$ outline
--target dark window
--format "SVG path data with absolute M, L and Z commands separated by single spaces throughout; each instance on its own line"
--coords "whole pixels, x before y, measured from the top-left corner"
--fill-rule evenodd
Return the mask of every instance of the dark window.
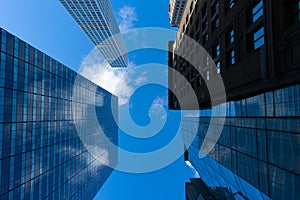
M 202 10 L 202 19 L 207 17 L 207 4 L 205 4 Z
M 219 16 L 219 4 L 217 0 L 215 1 L 214 1 L 211 7 L 211 13 L 212 25 L 213 31 L 218 27 L 220 23 Z
M 203 33 L 202 38 L 202 42 L 204 45 L 207 41 L 208 43 L 209 38 L 208 35 L 207 30 Z
M 213 23 L 213 31 L 217 29 L 219 27 L 220 23 L 220 22 L 219 18 L 215 18 L 212 23 Z
M 228 11 L 233 8 L 236 3 L 236 0 L 227 0 L 225 1 L 226 11 Z
M 202 44 L 205 44 L 208 40 L 209 39 L 208 36 L 208 27 L 207 12 L 207 6 L 206 3 L 202 10 L 202 23 L 201 21 L 202 25 Z
M 215 1 L 213 5 L 212 6 L 211 10 L 212 14 L 212 17 L 217 14 L 219 13 L 219 5 L 218 1 Z
M 207 30 L 208 28 L 208 23 L 206 19 L 202 21 L 202 28 L 203 32 Z

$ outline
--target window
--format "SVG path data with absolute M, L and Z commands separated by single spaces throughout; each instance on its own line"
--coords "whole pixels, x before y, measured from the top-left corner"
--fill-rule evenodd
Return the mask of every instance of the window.
M 216 56 L 220 56 L 220 45 L 218 44 L 216 48 Z
M 218 0 L 215 0 L 212 5 L 211 8 L 211 13 L 212 17 L 217 14 L 219 14 L 219 5 Z
M 45 54 L 42 54 L 42 69 L 44 69 L 45 71 L 46 67 L 46 59 Z
M 217 71 L 217 72 L 219 75 L 221 71 L 221 67 L 219 59 L 216 63 Z
M 1 47 L 1 51 L 6 52 L 6 48 L 7 38 L 7 34 L 2 28 L 2 38 Z
M 220 56 L 220 45 L 218 42 L 215 47 L 213 49 L 212 56 L 214 59 Z
M 13 89 L 17 89 L 18 79 L 17 81 L 18 77 L 18 67 L 19 69 L 18 62 L 19 64 L 18 59 L 14 58 L 14 66 L 13 70 L 14 68 L 13 73 Z
M 227 64 L 228 66 L 232 66 L 236 63 L 235 54 L 234 48 L 233 50 L 232 48 L 231 50 L 227 52 Z
M 219 17 L 219 5 L 218 0 L 215 0 L 212 5 L 211 8 L 211 14 L 213 31 L 218 27 L 219 27 L 220 22 Z
M 220 63 L 220 55 L 221 51 L 220 48 L 220 44 L 219 41 L 215 47 L 214 46 L 213 53 L 213 58 L 217 68 L 217 70 L 216 70 L 219 75 L 220 72 L 220 66 L 221 68 Z
M 253 34 L 253 38 L 254 48 L 255 50 L 259 48 L 264 45 L 264 27 L 261 28 Z
M 205 21 L 202 21 L 202 28 L 203 32 L 207 31 L 208 27 L 208 23 L 207 20 L 203 20 Z
M 225 1 L 226 11 L 228 11 L 233 8 L 236 3 L 236 0 L 227 0 Z
M 208 81 L 209 79 L 210 81 L 210 72 L 208 70 L 206 74 L 208 76 L 206 77 Z
M 208 36 L 208 27 L 207 12 L 207 6 L 206 3 L 202 10 L 202 23 L 201 21 L 202 25 L 202 44 L 205 44 L 208 40 L 209 39 Z
M 235 40 L 234 34 L 234 30 L 232 29 L 231 29 L 227 32 L 226 42 L 227 40 L 227 45 L 233 44 Z
M 232 50 L 230 55 L 231 61 L 231 65 L 234 65 L 235 63 L 235 54 L 234 50 Z
M 257 20 L 263 16 L 263 2 L 264 1 L 260 0 L 254 7 L 252 10 L 252 21 L 253 23 L 257 21 Z
M 19 53 L 18 55 L 19 49 L 19 39 L 18 38 L 14 38 L 14 55 L 15 57 L 19 57 Z
M 5 71 L 6 67 L 6 55 L 5 53 L 1 53 L 1 57 L 0 68 L 0 86 L 5 86 L 5 79 L 6 69 Z
M 207 18 L 207 4 L 205 4 L 202 10 L 202 19 Z
M 28 63 L 25 63 L 24 72 L 24 91 L 28 91 L 28 83 L 29 77 L 28 79 L 29 75 L 29 68 Z
M 207 29 L 203 32 L 202 37 L 202 44 L 205 44 L 209 39 L 208 33 L 206 32 L 208 32 Z
M 258 19 L 261 19 L 263 16 L 263 0 L 259 0 L 258 2 L 257 0 L 255 6 L 254 4 L 250 11 L 250 23 L 248 29 L 249 34 L 247 36 L 248 42 L 247 46 L 248 50 L 248 52 L 252 52 L 252 51 L 257 49 L 264 45 L 264 30 L 263 21 Z
M 217 29 L 219 27 L 220 23 L 220 21 L 218 17 L 214 19 L 212 23 L 213 23 L 213 31 Z
M 37 66 L 38 66 L 38 53 L 36 48 L 34 51 L 34 65 Z

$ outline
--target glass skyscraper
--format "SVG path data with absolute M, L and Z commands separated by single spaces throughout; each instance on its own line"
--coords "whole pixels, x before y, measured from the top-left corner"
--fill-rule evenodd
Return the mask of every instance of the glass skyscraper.
M 60 63 L 4 30 L 0 29 L 1 56 L 0 69 L 0 199 L 92 199 L 99 190 L 111 173 L 113 169 L 103 163 L 108 163 L 111 167 L 117 164 L 117 153 L 106 150 L 106 155 L 96 159 L 87 149 L 82 142 L 75 126 L 74 111 L 72 100 L 76 99 L 73 89 L 76 80 L 79 76 L 80 82 L 76 88 L 80 93 L 81 100 L 76 102 L 78 106 L 87 104 L 85 99 L 94 96 L 96 105 L 88 105 L 95 110 L 100 124 L 104 132 L 114 144 L 118 144 L 118 129 L 113 117 L 111 109 L 118 106 L 118 99 L 114 96 Z M 85 124 L 89 117 L 87 110 L 77 111 L 76 120 Z M 87 130 L 86 135 L 98 134 L 94 131 Z M 105 145 L 97 144 L 98 148 L 105 148 Z
M 89 0 L 85 1 L 77 0 L 59 0 L 70 14 L 93 43 L 99 50 L 103 55 L 105 59 L 109 62 L 112 67 L 127 67 L 127 54 L 122 54 L 127 51 L 124 42 L 120 35 L 120 31 L 118 26 L 110 4 L 110 0 Z
M 300 186 L 300 167 L 299 163 L 300 149 L 300 84 L 273 91 L 238 101 L 227 102 L 226 118 L 224 126 L 221 136 L 212 150 L 204 159 L 198 156 L 209 126 L 211 118 L 222 118 L 222 116 L 213 115 L 210 109 L 200 111 L 200 118 L 186 117 L 183 122 L 184 130 L 182 136 L 186 144 L 191 144 L 187 150 L 186 157 L 198 171 L 200 176 L 209 187 L 214 188 L 226 188 L 234 194 L 241 195 L 250 199 L 288 199 L 295 200 L 299 198 L 300 194 L 299 188 Z M 197 133 L 190 133 L 191 127 L 199 126 Z M 213 128 L 216 128 L 222 124 L 212 124 Z M 222 109 L 222 105 L 215 108 Z M 191 141 L 192 135 L 196 137 Z

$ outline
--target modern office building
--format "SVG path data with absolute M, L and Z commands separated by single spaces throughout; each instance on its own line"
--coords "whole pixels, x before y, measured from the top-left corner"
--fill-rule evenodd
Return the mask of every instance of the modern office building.
M 190 54 L 189 56 L 194 57 L 199 57 L 181 41 L 184 34 L 203 46 L 214 60 L 216 67 L 211 68 L 207 66 L 194 66 L 200 69 L 204 77 L 201 77 L 199 73 L 195 72 L 194 67 L 183 58 L 175 54 L 173 62 L 173 67 L 178 71 L 183 71 L 182 73 L 189 81 L 197 95 L 200 107 L 205 108 L 210 108 L 210 99 L 205 82 L 213 82 L 218 74 L 222 76 L 225 86 L 228 101 L 235 100 L 239 100 L 270 91 L 295 84 L 300 82 L 300 58 L 299 54 L 300 42 L 300 4 L 298 0 L 281 0 L 277 1 L 255 0 L 226 0 L 222 1 L 216 0 L 188 0 L 184 12 L 179 28 L 173 51 L 178 52 L 182 50 Z M 170 104 L 170 109 L 179 109 L 178 105 L 175 101 Z M 186 96 L 188 91 L 177 91 L 181 92 L 182 96 Z M 176 84 L 176 82 L 169 82 L 170 86 Z M 182 87 L 177 90 L 182 90 L 185 86 Z M 171 80 L 178 80 L 176 77 Z
M 223 117 L 212 113 L 211 109 L 201 110 L 199 118 L 185 117 L 182 124 L 184 130 L 181 134 L 185 145 L 192 144 L 187 148 L 185 159 L 190 161 L 198 172 L 201 178 L 209 187 L 214 188 L 219 187 L 228 188 L 233 194 L 238 193 L 249 199 L 299 199 L 300 195 L 300 166 L 299 162 L 300 154 L 300 85 L 298 84 L 251 97 L 242 100 L 227 102 L 227 106 L 225 122 L 221 135 L 211 152 L 204 158 L 199 158 L 199 153 L 205 137 L 212 118 L 219 119 Z M 190 131 L 194 126 L 198 126 L 198 131 L 195 133 Z M 213 128 L 222 126 L 222 123 L 211 124 Z M 209 135 L 206 143 L 216 143 L 212 140 L 209 140 Z M 215 107 L 216 110 L 224 108 L 220 105 Z M 190 139 L 195 136 L 194 140 Z
M 184 11 L 187 0 L 170 0 L 168 11 L 169 13 L 169 17 L 170 23 L 172 27 L 178 27 L 181 21 Z
M 171 91 L 169 95 L 169 109 L 180 110 L 178 99 L 188 96 L 192 92 L 197 94 L 201 117 L 184 117 L 182 136 L 187 149 L 185 158 L 190 161 L 209 188 L 226 188 L 233 194 L 238 194 L 238 199 L 299 199 L 300 175 L 299 155 L 300 141 L 300 53 L 300 5 L 299 0 L 281 0 L 277 1 L 257 0 L 188 0 L 175 42 L 170 48 L 169 59 L 169 65 L 183 75 L 193 87 L 193 91 L 188 91 L 186 86 L 177 82 L 178 78 L 169 73 L 169 88 L 174 88 L 179 95 L 175 97 Z M 196 67 L 201 70 L 203 77 L 183 58 L 176 53 L 185 52 L 187 57 L 196 58 L 194 50 L 183 44 L 183 33 L 205 48 L 216 65 L 212 67 L 206 66 L 205 62 Z M 224 81 L 228 103 L 221 103 L 212 107 L 206 84 L 214 81 L 217 75 L 221 75 Z M 204 158 L 198 155 L 203 144 L 214 144 L 215 140 L 207 140 L 203 143 L 212 118 L 225 120 L 224 128 L 221 123 L 210 124 L 214 128 L 223 127 L 222 134 L 211 152 Z M 187 198 L 200 195 L 199 191 L 195 191 L 195 182 L 198 188 L 197 181 L 187 184 Z M 217 114 L 223 110 L 226 104 L 226 117 Z M 197 132 L 191 132 L 191 127 L 199 126 Z M 189 108 L 194 109 L 192 104 Z M 187 147 L 189 143 L 193 144 Z
M 99 50 L 103 55 L 104 57 L 112 67 L 126 67 L 128 62 L 127 58 L 127 54 L 123 53 L 127 51 L 123 40 L 120 35 L 120 31 L 111 7 L 109 0 L 91 0 L 87 1 L 75 0 L 59 0 L 62 4 L 69 13 L 78 24 L 88 37 Z
M 4 30 L 0 29 L 1 56 L 0 63 L 0 200 L 13 199 L 92 199 L 112 172 L 112 168 L 117 162 L 117 152 L 111 152 L 106 145 L 100 143 L 94 146 L 105 151 L 105 155 L 100 154 L 96 157 L 90 153 L 80 138 L 76 126 L 76 122 L 85 125 L 90 118 L 88 108 L 92 108 L 96 113 L 103 131 L 113 143 L 118 144 L 118 128 L 112 116 L 111 105 L 117 107 L 118 99 L 114 96 L 47 55 Z M 80 127 L 86 130 L 86 136 L 94 135 L 98 133 L 93 129 L 82 126 Z M 87 98 L 95 97 L 95 105 L 87 104 Z M 80 96 L 75 96 L 76 92 L 72 90 L 75 83 L 78 78 L 76 89 Z M 74 113 L 75 105 L 79 105 L 81 109 Z M 76 104 L 71 103 L 76 99 Z

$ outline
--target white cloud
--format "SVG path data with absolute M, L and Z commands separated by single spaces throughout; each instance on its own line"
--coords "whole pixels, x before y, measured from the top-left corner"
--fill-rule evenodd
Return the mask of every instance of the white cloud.
M 119 105 L 123 105 L 127 103 L 129 99 L 132 95 L 135 89 L 138 85 L 147 81 L 146 72 L 137 74 L 134 69 L 136 64 L 129 62 L 127 68 L 114 68 L 110 67 L 109 63 L 105 60 L 98 50 L 99 49 L 95 49 L 86 59 L 82 64 L 80 70 L 80 74 L 111 93 L 119 97 Z
M 158 96 L 153 100 L 153 104 L 158 104 L 164 106 L 168 105 L 167 104 L 167 96 L 162 97 Z
M 119 27 L 121 32 L 124 32 L 129 30 L 133 28 L 135 24 L 138 20 L 138 18 L 134 7 L 126 6 L 125 6 L 120 9 L 119 8 L 118 17 Z
M 129 61 L 127 68 L 112 68 L 99 52 L 98 49 L 95 48 L 88 56 L 83 62 L 80 69 L 80 74 L 87 78 L 98 85 L 111 93 L 119 97 L 119 105 L 123 105 L 127 103 L 134 91 L 135 86 L 147 81 L 147 78 L 145 74 L 141 74 L 135 75 L 133 70 L 129 71 L 134 68 L 135 64 Z M 119 9 L 118 15 L 118 19 L 120 31 L 123 32 L 134 28 L 135 22 L 137 22 L 138 18 L 134 7 L 125 6 Z
M 139 85 L 147 81 L 147 78 L 144 76 L 140 76 L 142 77 L 138 77 L 135 81 L 135 84 L 138 85 Z
M 167 105 L 167 98 L 166 96 L 164 97 L 157 96 L 153 101 L 153 102 L 150 108 L 150 114 L 154 116 L 159 117 L 163 120 L 166 119 L 166 113 L 163 107 Z

